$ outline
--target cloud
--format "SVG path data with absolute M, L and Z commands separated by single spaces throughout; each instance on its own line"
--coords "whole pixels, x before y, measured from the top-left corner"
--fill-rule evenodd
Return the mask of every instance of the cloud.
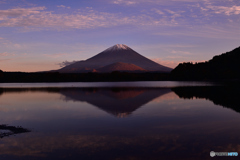
M 16 54 L 5 52 L 1 53 L 0 52 L 0 56 L 14 56 Z
M 39 14 L 41 10 L 45 10 L 47 8 L 43 7 L 34 7 L 30 8 L 19 8 L 4 10 L 0 10 L 0 20 L 4 20 L 8 18 L 9 17 L 19 17 L 31 15 L 35 14 Z
M 212 13 L 219 14 L 232 15 L 236 15 L 240 14 L 240 6 L 235 5 L 231 5 L 233 2 L 233 0 L 225 1 L 206 0 L 114 0 L 111 2 L 115 4 L 128 5 L 133 5 L 143 3 L 154 4 L 163 5 L 167 5 L 171 6 L 172 5 L 176 5 L 176 3 L 181 3 L 185 6 L 187 2 L 195 5 L 191 5 L 199 8 L 203 11 L 207 11 L 211 10 L 215 12 Z M 176 14 L 174 11 L 167 9 L 166 10 L 167 12 L 171 14 Z M 216 4 L 223 4 L 221 5 L 212 5 L 214 4 L 218 3 Z M 163 13 L 162 11 L 158 13 Z
M 5 38 L 1 37 L 0 38 L 0 46 L 2 50 L 3 48 L 1 47 L 6 46 L 11 44 L 13 43 L 9 40 Z
M 140 1 L 132 0 L 115 0 L 111 3 L 117 4 L 134 5 L 132 4 L 145 3 L 160 4 L 164 3 L 165 6 L 157 8 L 156 9 L 157 5 L 145 13 L 141 12 L 132 15 L 130 14 L 107 12 L 102 12 L 94 10 L 90 8 L 81 9 L 72 13 L 59 13 L 57 14 L 52 11 L 47 11 L 46 7 L 19 8 L 3 10 L 0 10 L 0 27 L 16 27 L 23 31 L 59 30 L 84 29 L 107 28 L 119 26 L 130 26 L 128 25 L 139 27 L 137 28 L 148 26 L 154 27 L 159 26 L 191 26 L 207 23 L 212 23 L 216 22 L 223 23 L 223 21 L 218 19 L 214 19 L 208 14 L 220 14 L 233 15 L 240 14 L 240 6 L 231 6 L 227 7 L 221 6 L 216 6 L 212 4 L 210 0 L 199 1 L 187 0 L 154 1 L 138 0 Z M 230 18 L 226 19 L 226 22 L 234 22 L 231 16 Z M 176 10 L 176 8 L 173 2 L 179 3 L 179 6 Z M 56 7 L 63 8 L 69 8 L 64 5 L 60 5 Z M 193 6 L 199 8 L 195 10 Z M 192 3 L 188 5 L 184 3 Z M 212 21 L 208 20 L 212 18 Z M 191 13 L 190 10 L 193 10 Z
M 171 53 L 176 54 L 180 55 L 178 54 L 185 55 L 192 55 L 192 53 L 186 51 L 182 51 L 178 50 L 179 51 L 173 50 L 169 52 Z
M 4 10 L 0 10 L 0 18 L 2 21 L 0 22 L 0 26 L 3 27 L 27 27 L 32 28 L 34 27 L 39 29 L 40 27 L 49 28 L 56 28 L 60 29 L 67 28 L 76 28 L 80 29 L 93 28 L 100 26 L 104 27 L 105 26 L 110 26 L 109 21 L 106 20 L 109 18 L 114 20 L 115 16 L 111 14 L 99 12 L 86 11 L 82 12 L 78 12 L 78 13 L 74 15 L 64 14 L 53 14 L 52 12 L 44 11 L 39 12 L 41 11 L 39 10 L 44 10 L 47 8 L 43 7 L 38 7 L 36 8 L 23 8 Z
M 77 29 L 91 29 L 101 27 L 109 27 L 125 25 L 145 26 L 146 25 L 173 25 L 171 21 L 168 21 L 142 14 L 135 16 L 125 16 L 121 14 L 110 13 L 104 12 L 100 12 L 96 11 L 91 8 L 82 9 L 74 14 L 55 14 L 49 11 L 46 11 L 46 7 L 34 7 L 32 8 L 21 8 L 4 10 L 0 10 L 0 27 L 21 27 L 28 31 L 29 30 L 58 29 L 56 30 Z
M 0 59 L 0 62 L 4 61 L 8 61 L 13 59 Z
M 154 58 L 150 59 L 153 60 L 155 62 L 168 67 L 173 68 L 177 67 L 179 63 L 188 62 L 197 63 L 201 62 L 205 62 L 207 60 L 196 60 L 198 61 L 194 60 L 196 61 L 191 60 L 187 60 L 187 58 L 182 56 L 169 56 L 167 57 L 166 58 L 166 59 L 158 58 Z M 165 60 L 168 59 L 170 60 Z
M 133 19 L 126 17 L 122 18 L 114 14 L 107 13 L 103 12 L 99 12 L 91 10 L 84 10 L 79 12 L 75 14 L 54 14 L 48 11 L 41 11 L 47 9 L 44 7 L 35 7 L 33 8 L 23 8 L 4 10 L 0 10 L 0 27 L 20 27 L 40 29 L 45 28 L 50 28 L 65 29 L 69 28 L 84 29 L 102 27 L 115 26 L 121 24 L 127 24 L 133 21 Z
M 6 2 L 6 0 L 0 0 L 0 4 L 5 4 Z
M 175 68 L 180 62 L 181 64 L 181 61 L 165 60 L 164 60 L 161 58 L 154 58 L 150 59 L 153 60 L 153 61 L 160 64 L 171 68 Z
M 165 9 L 168 13 L 173 14 L 177 13 L 173 11 L 168 9 Z
M 164 12 L 158 9 L 155 8 L 151 10 L 160 15 L 164 15 Z
M 72 7 L 68 7 L 63 5 L 59 5 L 56 7 L 61 8 L 65 8 L 70 9 Z
M 133 5 L 142 3 L 155 4 L 169 4 L 169 3 L 173 4 L 179 2 L 198 2 L 202 0 L 111 0 L 111 3 L 123 5 Z
M 198 8 L 207 16 L 208 16 L 213 13 L 216 14 L 224 14 L 229 16 L 232 15 L 236 15 L 240 14 L 240 6 L 238 6 L 231 0 L 226 1 L 218 0 L 220 1 L 208 0 L 203 0 L 201 4 L 199 3 L 190 6 Z
M 115 4 L 119 4 L 130 5 L 137 4 L 138 2 L 134 0 L 114 0 L 116 1 L 111 2 Z
M 236 15 L 240 14 L 240 6 L 237 6 L 235 5 L 230 7 L 220 6 L 207 6 L 207 8 L 212 10 L 215 12 L 213 13 L 220 14 L 224 14 L 229 16 L 230 15 Z
M 216 39 L 220 38 L 229 39 L 235 39 L 239 40 L 240 35 L 239 28 L 236 24 L 236 26 L 231 24 L 226 24 L 222 25 L 212 25 L 196 26 L 192 27 L 190 26 L 177 30 L 173 30 L 166 32 L 160 31 L 162 32 L 155 33 L 155 35 L 165 36 L 184 37 L 194 37 L 207 38 Z M 232 28 L 230 29 L 225 29 L 227 28 Z
M 56 64 L 60 66 L 60 67 L 64 67 L 72 64 L 76 62 L 79 62 L 77 61 L 70 61 L 72 62 L 68 61 L 63 61 L 63 62 Z

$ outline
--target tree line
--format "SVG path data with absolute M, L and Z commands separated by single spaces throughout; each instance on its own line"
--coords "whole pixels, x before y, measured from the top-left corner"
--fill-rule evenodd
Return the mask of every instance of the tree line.
M 160 73 L 154 72 L 136 73 L 122 72 L 116 71 L 109 73 L 96 73 L 92 72 L 86 73 L 68 73 L 48 72 L 36 73 L 14 72 L 4 72 L 0 69 L 0 82 L 92 82 L 115 81 L 155 81 L 178 80 L 231 80 L 240 80 L 240 47 L 239 47 L 231 51 L 220 55 L 215 56 L 210 60 L 205 62 L 195 63 L 187 62 L 181 63 L 174 69 L 169 73 Z

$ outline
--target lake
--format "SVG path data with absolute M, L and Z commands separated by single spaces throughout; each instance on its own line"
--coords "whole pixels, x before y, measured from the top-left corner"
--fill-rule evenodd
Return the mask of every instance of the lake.
M 83 159 L 114 159 L 118 160 L 125 159 L 200 159 L 211 159 L 210 154 L 211 151 L 220 152 L 240 152 L 240 108 L 239 99 L 240 91 L 238 87 L 224 86 L 217 84 L 202 82 L 120 82 L 104 83 L 12 83 L 0 84 L 0 159 L 12 160 L 19 159 L 25 160 L 30 159 L 40 160 Z M 214 157 L 218 159 L 225 159 L 228 157 Z

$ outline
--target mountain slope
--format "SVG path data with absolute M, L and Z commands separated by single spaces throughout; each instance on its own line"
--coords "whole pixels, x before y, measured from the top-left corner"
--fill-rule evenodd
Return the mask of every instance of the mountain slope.
M 146 70 L 140 67 L 133 64 L 120 62 L 116 62 L 118 63 L 114 63 L 103 67 L 98 69 L 97 71 L 100 72 L 107 72 L 118 71 L 133 72 L 143 72 L 145 71 L 146 73 Z
M 149 71 L 170 72 L 172 69 L 159 64 L 141 55 L 133 50 L 129 47 L 125 45 L 121 44 L 117 44 L 90 58 L 85 61 L 80 61 L 70 65 L 63 68 L 57 71 L 62 72 L 68 73 L 73 72 L 90 72 L 111 64 L 119 62 L 128 63 L 130 63 L 140 67 L 148 71 Z
M 201 63 L 191 64 L 193 63 L 180 63 L 171 73 L 171 74 L 175 79 L 194 80 L 215 79 L 240 79 L 240 51 L 240 47 L 237 48 L 231 51 L 220 55 L 214 56 L 211 60 Z

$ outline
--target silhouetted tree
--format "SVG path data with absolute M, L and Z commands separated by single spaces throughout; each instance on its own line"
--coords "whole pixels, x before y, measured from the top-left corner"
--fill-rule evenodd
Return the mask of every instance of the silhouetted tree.
M 3 77 L 3 72 L 4 71 L 0 70 L 0 77 Z
M 205 62 L 197 63 L 193 64 L 189 62 L 187 63 L 181 63 L 171 72 L 171 76 L 173 79 L 182 80 L 206 80 L 210 79 L 214 80 L 219 79 L 240 79 L 240 51 L 240 47 L 237 48 L 229 52 L 219 55 L 215 56 L 210 60 Z

